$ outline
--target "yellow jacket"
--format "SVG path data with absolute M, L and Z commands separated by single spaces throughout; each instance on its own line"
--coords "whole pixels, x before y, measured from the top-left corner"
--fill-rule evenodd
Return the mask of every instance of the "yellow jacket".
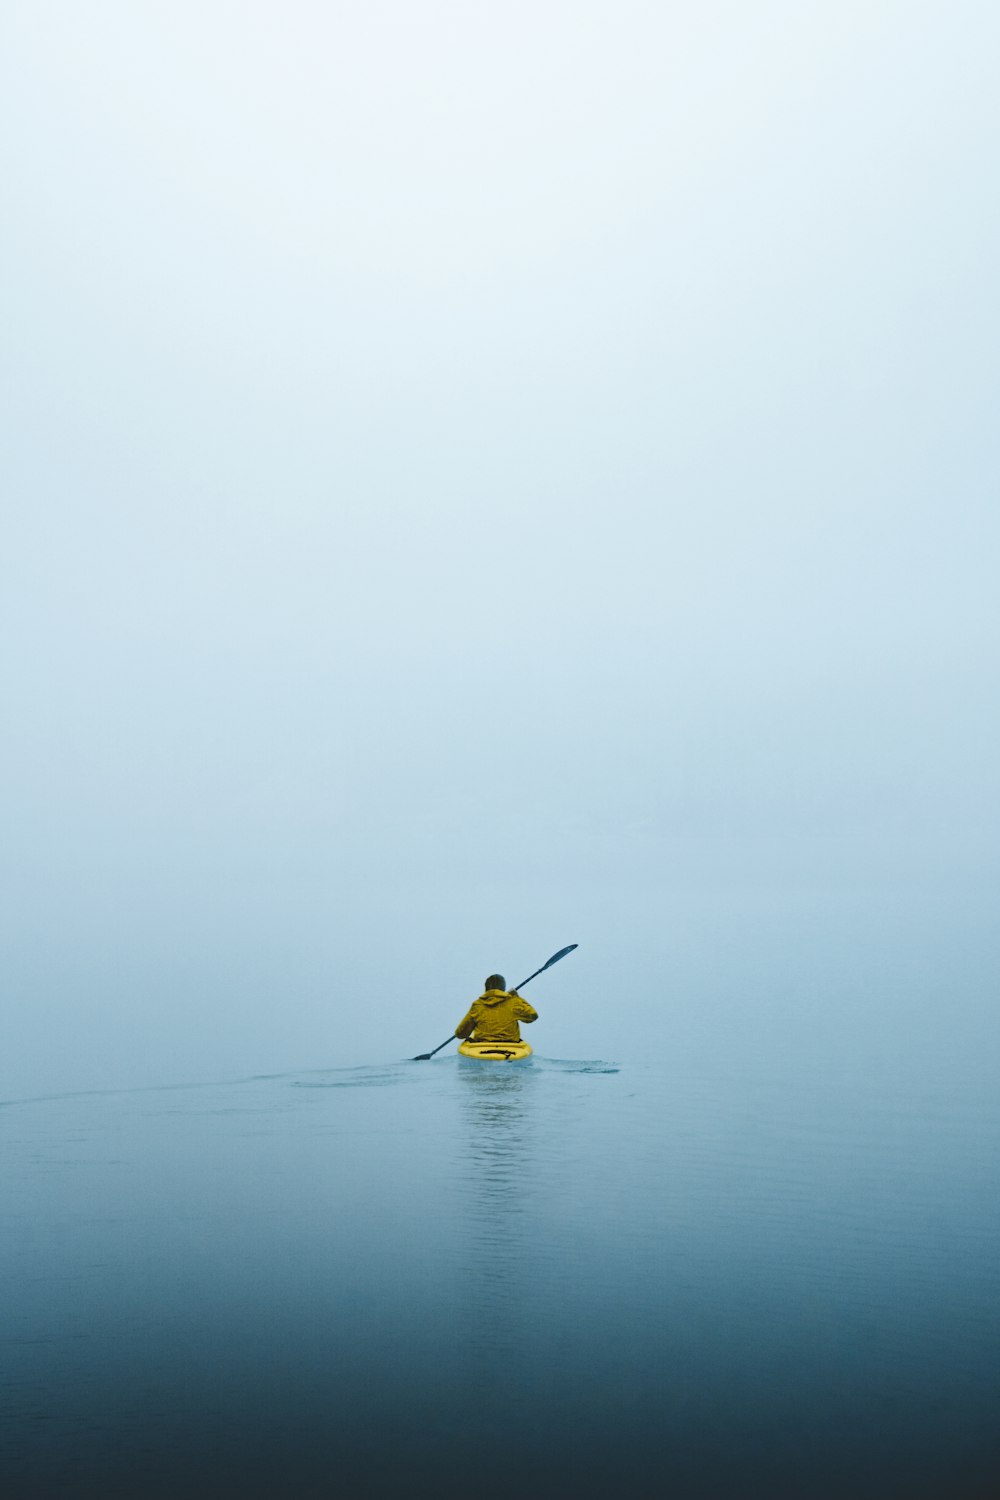
M 529 1024 L 537 1019 L 537 1012 L 515 992 L 488 990 L 475 1001 L 466 1015 L 456 1028 L 455 1035 L 463 1039 L 474 1035 L 475 1040 L 520 1041 L 519 1020 Z

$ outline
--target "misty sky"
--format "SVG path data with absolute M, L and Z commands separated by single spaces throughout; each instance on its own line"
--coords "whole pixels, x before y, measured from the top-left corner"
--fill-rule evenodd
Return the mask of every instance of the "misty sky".
M 927 960 L 940 901 L 973 913 L 952 945 L 985 967 L 997 872 L 997 459 L 999 11 L 988 3 L 586 3 L 265 3 L 6 0 L 0 24 L 2 171 L 3 1022 L 0 1097 L 394 1059 L 441 1042 L 493 968 L 515 981 L 569 941 L 582 946 L 536 993 L 557 1055 L 615 1055 L 711 972 L 717 994 L 780 966 L 780 931 L 796 927 L 795 983 L 838 948 L 816 917 L 871 892 L 866 928 Z

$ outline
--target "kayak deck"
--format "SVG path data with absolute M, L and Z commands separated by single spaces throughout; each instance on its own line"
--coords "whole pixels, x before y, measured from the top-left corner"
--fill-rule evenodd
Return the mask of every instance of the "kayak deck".
M 492 1061 L 505 1061 L 526 1059 L 532 1055 L 532 1047 L 525 1041 L 488 1041 L 462 1040 L 458 1049 L 460 1055 L 469 1058 Z

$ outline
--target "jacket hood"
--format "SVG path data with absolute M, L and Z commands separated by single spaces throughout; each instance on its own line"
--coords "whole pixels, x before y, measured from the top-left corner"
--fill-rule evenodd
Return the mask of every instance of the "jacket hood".
M 508 998 L 508 992 L 500 990 L 488 990 L 479 997 L 480 1003 L 489 1006 L 495 1006 Z

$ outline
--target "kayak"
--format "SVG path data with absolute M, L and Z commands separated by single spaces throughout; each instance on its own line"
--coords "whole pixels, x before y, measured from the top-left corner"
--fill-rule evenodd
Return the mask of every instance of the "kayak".
M 505 1061 L 525 1059 L 532 1055 L 532 1047 L 525 1041 L 486 1041 L 462 1040 L 458 1048 L 459 1055 L 469 1058 L 493 1061 Z

